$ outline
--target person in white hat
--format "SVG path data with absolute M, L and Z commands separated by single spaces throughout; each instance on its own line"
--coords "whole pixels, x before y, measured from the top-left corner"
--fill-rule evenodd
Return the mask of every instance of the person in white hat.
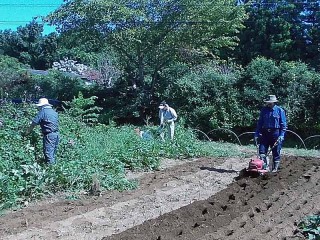
M 47 98 L 40 98 L 38 103 L 36 105 L 39 109 L 39 111 L 35 118 L 32 121 L 29 127 L 26 131 L 24 135 L 28 135 L 33 129 L 36 125 L 40 125 L 43 136 L 43 151 L 46 162 L 50 164 L 55 164 L 56 162 L 55 157 L 59 141 L 59 131 L 58 114 L 52 107 Z
M 267 99 L 263 100 L 267 105 L 261 109 L 259 119 L 257 123 L 257 127 L 254 136 L 256 144 L 260 138 L 259 150 L 259 154 L 266 156 L 268 151 L 269 147 L 272 148 L 273 161 L 272 172 L 277 172 L 279 168 L 280 164 L 280 153 L 284 139 L 287 127 L 287 122 L 285 112 L 282 108 L 276 105 L 278 101 L 275 95 L 269 95 Z
M 166 127 L 167 127 L 168 135 L 169 135 L 171 140 L 173 140 L 174 136 L 175 127 L 175 123 L 174 123 L 177 119 L 177 115 L 176 111 L 163 101 L 163 102 L 160 103 L 159 108 L 159 114 L 160 124 L 160 128 L 163 129 Z M 164 139 L 164 131 L 161 131 L 160 135 L 162 139 L 163 141 Z

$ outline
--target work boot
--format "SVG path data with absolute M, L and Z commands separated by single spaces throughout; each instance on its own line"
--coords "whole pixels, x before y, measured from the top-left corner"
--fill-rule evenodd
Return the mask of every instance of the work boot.
M 263 168 L 264 170 L 268 170 L 269 172 L 269 157 L 264 154 L 260 154 L 260 159 L 264 161 Z
M 269 173 L 270 170 L 270 166 L 269 168 L 270 160 L 268 156 L 267 155 L 265 159 L 265 163 L 266 167 L 265 165 L 265 170 L 268 170 Z
M 281 163 L 278 162 L 274 162 L 273 165 L 272 172 L 276 173 L 277 171 L 278 173 L 279 165 Z

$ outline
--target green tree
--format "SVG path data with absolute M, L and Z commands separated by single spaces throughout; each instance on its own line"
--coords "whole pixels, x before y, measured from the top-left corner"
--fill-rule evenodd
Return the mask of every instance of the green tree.
M 319 111 L 320 105 L 318 100 L 319 94 L 319 73 L 316 72 L 308 67 L 305 63 L 297 62 L 280 62 L 279 67 L 281 74 L 273 84 L 278 87 L 274 92 L 280 96 L 281 96 L 281 101 L 287 112 L 287 115 L 289 120 L 290 128 L 305 131 L 304 133 L 311 129 L 314 130 L 319 123 Z
M 267 58 L 271 58 L 278 61 L 297 61 L 301 60 L 311 64 L 315 67 L 319 67 L 319 54 L 318 47 L 320 30 L 319 23 L 319 14 L 320 2 L 311 0 L 301 1 L 289 0 L 285 1 L 281 0 L 257 0 L 249 1 L 245 6 L 248 13 L 249 17 L 245 23 L 245 30 L 239 35 L 240 39 L 240 43 L 235 54 L 235 58 L 240 60 L 241 63 L 245 65 L 258 56 L 263 56 Z
M 12 93 L 15 92 L 15 88 L 21 84 L 23 84 L 29 81 L 30 79 L 25 70 L 25 66 L 18 62 L 18 60 L 14 58 L 0 55 L 0 98 L 1 100 L 7 97 L 12 97 Z M 23 91 L 20 91 L 21 95 L 23 94 Z
M 220 48 L 230 48 L 235 46 L 238 39 L 234 36 L 242 27 L 242 22 L 246 17 L 243 7 L 237 5 L 232 1 L 219 0 L 215 1 L 206 0 L 201 2 L 184 0 L 178 1 L 167 0 L 163 1 L 138 0 L 126 1 L 97 0 L 93 1 L 81 0 L 69 0 L 59 9 L 47 17 L 50 23 L 57 25 L 62 36 L 76 32 L 81 34 L 78 39 L 88 40 L 88 36 L 97 36 L 118 53 L 120 63 L 124 70 L 124 80 L 117 85 L 124 91 L 133 91 L 132 98 L 140 105 L 148 104 L 155 96 L 159 82 L 163 79 L 163 69 L 177 61 L 191 63 L 200 62 L 207 58 L 218 57 Z
M 302 60 L 307 63 L 308 63 L 319 70 L 320 68 L 320 48 L 319 50 L 320 42 L 320 2 L 318 1 L 312 1 L 308 0 L 310 1 L 306 1 L 306 5 L 305 10 L 302 16 L 303 16 L 303 21 L 305 28 L 305 30 L 306 34 L 304 35 L 306 43 L 306 47 L 305 58 L 301 59 Z
M 241 108 L 241 123 L 237 126 L 242 127 L 251 127 L 256 125 L 257 118 L 259 115 L 259 111 L 263 105 L 263 101 L 266 96 L 270 94 L 275 94 L 275 91 L 278 87 L 275 86 L 275 81 L 281 76 L 281 72 L 275 61 L 270 59 L 267 59 L 263 57 L 258 57 L 250 62 L 243 70 L 236 87 L 240 95 L 239 99 L 239 103 L 242 107 Z
M 43 24 L 37 23 L 35 19 L 22 28 L 22 26 L 18 27 L 17 31 L 8 30 L 0 31 L 0 52 L 4 55 L 10 56 L 16 58 L 21 62 L 29 65 L 33 68 L 38 69 L 46 69 L 50 67 L 55 57 L 55 53 L 57 49 L 57 33 L 52 33 L 47 36 L 42 36 L 43 28 Z
M 92 32 L 88 34 L 87 30 L 74 29 L 59 35 L 58 41 L 57 56 L 61 59 L 67 58 L 75 60 L 80 62 L 84 64 L 95 64 L 98 60 L 101 52 L 106 51 L 110 56 L 111 49 L 105 50 L 106 44 L 101 34 L 97 32 Z
M 167 76 L 170 82 L 168 87 L 163 94 L 166 98 L 168 103 L 178 110 L 180 116 L 184 116 L 185 120 L 188 125 L 202 130 L 208 132 L 208 131 L 218 127 L 225 127 L 232 128 L 241 124 L 241 107 L 239 104 L 239 94 L 236 85 L 239 80 L 241 71 L 236 66 L 218 63 L 213 61 L 205 64 L 194 67 L 180 76 L 175 76 L 169 71 L 167 72 Z M 184 67 L 177 64 L 177 68 L 181 69 Z
M 289 5 L 282 3 L 285 1 L 271 1 L 260 0 L 256 1 L 250 2 L 246 5 L 249 17 L 245 23 L 246 27 L 244 31 L 241 31 L 239 48 L 237 50 L 243 64 L 248 64 L 253 59 L 259 56 L 276 59 L 288 60 L 290 51 L 293 45 L 293 40 L 290 32 L 292 25 L 291 17 L 296 17 L 295 9 L 295 5 Z

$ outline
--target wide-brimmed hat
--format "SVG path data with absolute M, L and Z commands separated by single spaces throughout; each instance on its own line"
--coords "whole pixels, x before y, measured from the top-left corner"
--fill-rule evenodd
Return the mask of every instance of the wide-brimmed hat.
M 38 103 L 35 105 L 39 107 L 44 106 L 51 106 L 53 105 L 49 104 L 49 102 L 47 98 L 40 98 Z
M 278 101 L 275 95 L 269 95 L 267 99 L 263 100 L 265 101 L 263 102 L 270 103 L 278 102 Z

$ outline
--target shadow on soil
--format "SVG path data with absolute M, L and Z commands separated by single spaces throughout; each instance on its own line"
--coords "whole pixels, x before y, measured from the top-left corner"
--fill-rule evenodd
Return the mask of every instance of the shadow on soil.
M 205 170 L 221 173 L 237 173 L 238 171 L 226 169 L 215 168 L 211 167 L 200 167 L 201 170 Z

